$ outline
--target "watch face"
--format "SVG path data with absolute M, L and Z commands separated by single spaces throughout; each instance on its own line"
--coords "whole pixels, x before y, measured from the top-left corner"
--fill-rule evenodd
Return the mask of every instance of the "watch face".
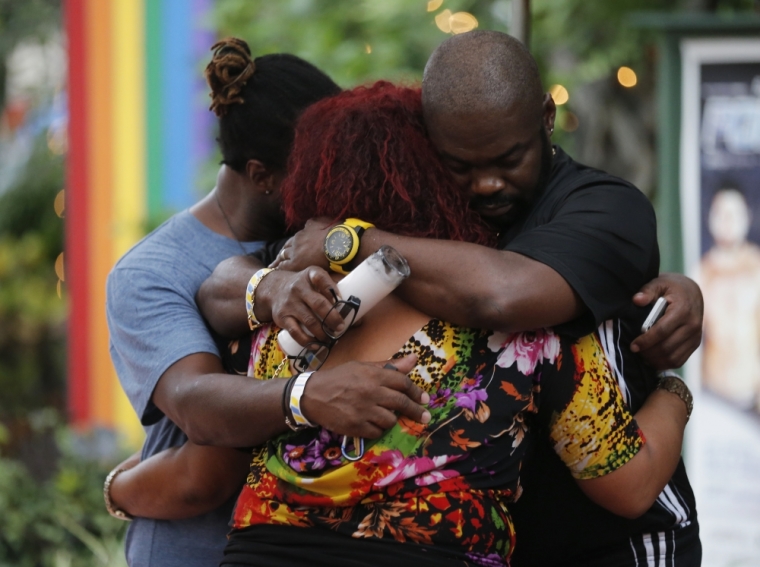
M 329 260 L 333 262 L 339 262 L 346 259 L 349 255 L 353 246 L 353 235 L 345 228 L 340 226 L 333 229 L 328 235 L 325 242 L 325 253 Z

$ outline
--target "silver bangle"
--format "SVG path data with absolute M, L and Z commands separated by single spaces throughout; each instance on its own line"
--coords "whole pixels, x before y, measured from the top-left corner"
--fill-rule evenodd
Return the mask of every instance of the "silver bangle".
M 103 490 L 105 505 L 106 509 L 111 516 L 117 519 L 125 521 L 132 521 L 133 517 L 124 511 L 114 507 L 110 492 L 111 492 L 111 486 L 116 477 L 123 472 L 130 469 L 116 468 L 110 472 L 106 478 L 104 483 Z

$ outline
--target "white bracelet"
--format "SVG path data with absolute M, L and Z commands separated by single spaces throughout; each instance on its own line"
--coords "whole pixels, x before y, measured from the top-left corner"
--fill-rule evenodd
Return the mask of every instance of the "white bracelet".
M 289 405 L 296 427 L 317 427 L 304 416 L 300 406 L 303 393 L 308 379 L 312 376 L 313 372 L 307 372 L 299 375 L 295 380 L 290 393 L 290 401 Z

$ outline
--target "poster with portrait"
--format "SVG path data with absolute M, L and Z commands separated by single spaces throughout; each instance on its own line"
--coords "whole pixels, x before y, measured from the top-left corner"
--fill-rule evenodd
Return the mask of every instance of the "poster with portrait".
M 681 205 L 686 272 L 700 282 L 705 302 L 703 345 L 686 366 L 687 378 L 695 394 L 695 410 L 687 432 L 686 456 L 687 466 L 696 494 L 704 553 L 703 564 L 718 567 L 760 565 L 760 39 L 686 39 L 681 44 L 683 69 L 681 140 Z

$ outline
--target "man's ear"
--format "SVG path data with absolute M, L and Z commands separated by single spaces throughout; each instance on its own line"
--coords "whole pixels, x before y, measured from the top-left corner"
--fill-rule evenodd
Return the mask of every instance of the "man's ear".
M 556 113 L 556 105 L 551 94 L 547 92 L 544 96 L 543 105 L 543 116 L 542 121 L 548 135 L 550 136 L 554 132 Z
M 253 184 L 256 187 L 266 194 L 270 194 L 277 190 L 279 184 L 278 179 L 277 171 L 267 167 L 263 162 L 253 159 L 246 162 L 246 176 Z

